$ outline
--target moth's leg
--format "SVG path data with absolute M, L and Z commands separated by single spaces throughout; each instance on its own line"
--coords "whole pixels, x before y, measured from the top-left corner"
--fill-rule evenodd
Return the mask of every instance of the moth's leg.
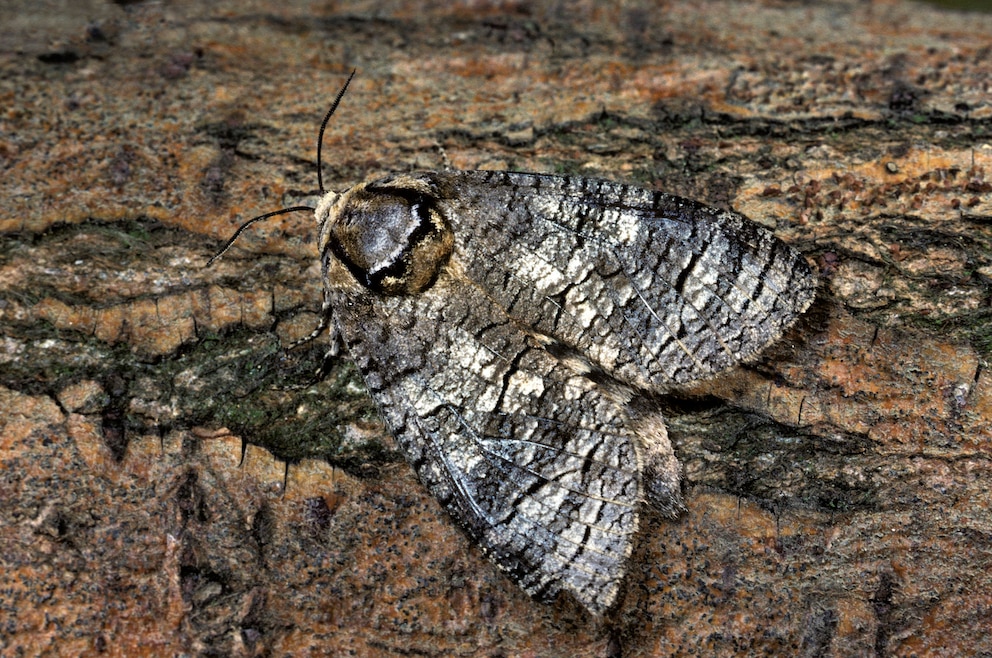
M 340 354 L 341 350 L 344 346 L 342 335 L 336 323 L 334 323 L 332 318 L 329 331 L 330 346 L 326 354 L 327 357 L 336 357 Z
M 287 348 L 288 351 L 315 340 L 328 326 L 332 327 L 331 334 L 331 349 L 333 352 L 332 356 L 336 356 L 341 339 L 336 326 L 333 322 L 333 309 L 325 294 L 321 308 L 318 323 L 312 332 L 308 335 L 291 343 Z
M 435 142 L 434 147 L 437 151 L 441 159 L 443 168 L 445 171 L 449 171 L 454 170 L 443 146 L 440 142 Z
M 324 330 L 329 328 L 330 344 L 329 349 L 325 354 L 318 369 L 314 372 L 314 378 L 307 385 L 321 381 L 330 370 L 330 363 L 341 351 L 343 340 L 337 325 L 333 320 L 333 308 L 325 294 L 320 312 L 318 324 L 310 334 L 293 342 L 286 349 L 291 350 L 315 340 Z

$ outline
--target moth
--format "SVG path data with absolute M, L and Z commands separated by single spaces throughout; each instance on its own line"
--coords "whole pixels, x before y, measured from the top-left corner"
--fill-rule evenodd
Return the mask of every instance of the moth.
M 812 302 L 817 281 L 802 255 L 737 212 L 715 209 L 688 199 L 614 182 L 567 176 L 491 171 L 422 171 L 369 180 L 341 193 L 325 191 L 320 171 L 322 134 L 351 81 L 349 77 L 321 123 L 317 148 L 319 200 L 315 208 L 297 206 L 262 215 L 242 225 L 215 259 L 225 252 L 250 224 L 277 214 L 306 210 L 315 212 L 323 287 L 322 330 L 332 324 L 361 374 L 386 424 L 421 481 L 492 561 L 530 595 L 546 600 L 566 591 L 593 614 L 601 615 L 616 604 L 645 505 L 673 518 L 684 511 L 681 467 L 651 396 L 705 379 L 751 358 L 779 337 Z

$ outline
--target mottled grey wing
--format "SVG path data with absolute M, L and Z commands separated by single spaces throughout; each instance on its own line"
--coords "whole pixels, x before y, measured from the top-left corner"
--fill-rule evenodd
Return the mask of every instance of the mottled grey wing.
M 548 597 L 567 589 L 592 612 L 604 612 L 616 598 L 638 522 L 638 506 L 642 500 L 641 460 L 634 443 L 635 432 L 668 445 L 660 419 L 632 417 L 621 400 L 611 398 L 589 379 L 576 374 L 537 343 L 491 299 L 488 292 L 448 270 L 428 291 L 412 296 L 378 296 L 355 284 L 327 290 L 337 325 L 384 418 L 424 484 L 480 544 L 486 553 L 532 596 Z M 677 468 L 669 447 L 673 474 Z
M 465 272 L 520 321 L 578 351 L 611 376 L 642 388 L 660 390 L 706 378 L 756 354 L 779 336 L 812 303 L 816 280 L 802 256 L 766 231 L 736 213 L 709 208 L 691 200 L 611 182 L 579 178 L 500 172 L 444 172 L 426 174 L 443 193 Z

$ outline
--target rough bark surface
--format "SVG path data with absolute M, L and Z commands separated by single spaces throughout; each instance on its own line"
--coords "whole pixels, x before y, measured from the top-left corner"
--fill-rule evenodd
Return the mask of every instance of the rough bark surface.
M 8 3 L 0 45 L 0 331 L 0 653 L 7 655 L 611 655 L 972 655 L 992 653 L 992 285 L 992 18 L 891 1 L 653 3 L 634 1 L 607 9 L 592 2 L 217 2 L 189 7 L 159 3 Z M 821 275 L 822 288 L 810 314 L 761 360 L 667 402 L 670 435 L 686 468 L 688 515 L 646 523 L 619 606 L 604 619 L 592 619 L 573 601 L 534 603 L 491 565 L 422 489 L 384 431 L 345 356 L 329 361 L 330 375 L 310 383 L 327 343 L 287 352 L 282 347 L 311 330 L 321 303 L 312 216 L 291 214 L 256 227 L 214 268 L 203 264 L 240 221 L 316 193 L 314 141 L 321 114 L 352 67 L 359 71 L 325 138 L 325 185 L 340 191 L 376 174 L 443 168 L 442 148 L 455 168 L 566 172 L 638 184 L 744 212 L 805 253 Z

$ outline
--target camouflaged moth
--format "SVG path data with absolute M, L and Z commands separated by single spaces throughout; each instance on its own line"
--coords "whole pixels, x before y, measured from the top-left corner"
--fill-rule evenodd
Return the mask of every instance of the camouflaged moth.
M 320 147 L 325 128 L 351 80 L 350 76 L 323 120 L 318 137 L 318 180 L 322 197 L 315 209 L 299 206 L 268 213 L 243 225 L 223 250 L 250 224 L 272 215 L 303 210 L 315 211 L 324 291 L 323 318 L 345 343 L 384 419 L 421 481 L 481 548 L 528 593 L 544 599 L 566 591 L 597 615 L 616 603 L 644 506 L 648 504 L 673 517 L 684 510 L 680 465 L 669 442 L 664 420 L 644 393 L 661 393 L 711 376 L 752 357 L 780 336 L 814 299 L 816 279 L 800 254 L 738 213 L 715 209 L 691 200 L 613 182 L 574 177 L 493 171 L 446 171 L 399 174 L 362 183 L 340 194 L 325 191 L 320 173 Z

